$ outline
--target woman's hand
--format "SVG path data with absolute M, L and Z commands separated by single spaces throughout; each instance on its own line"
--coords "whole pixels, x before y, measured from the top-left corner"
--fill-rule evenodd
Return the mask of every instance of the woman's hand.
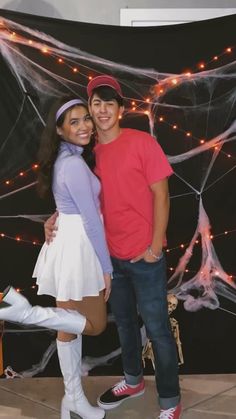
M 111 290 L 111 281 L 112 279 L 111 274 L 105 273 L 104 276 L 105 287 L 104 294 L 104 298 L 105 302 L 107 302 L 109 298 Z
M 57 217 L 58 217 L 58 213 L 57 211 L 44 223 L 44 227 L 45 239 L 46 243 L 49 244 L 53 241 L 53 239 L 55 236 L 56 235 L 55 232 L 57 230 L 57 226 L 55 225 Z

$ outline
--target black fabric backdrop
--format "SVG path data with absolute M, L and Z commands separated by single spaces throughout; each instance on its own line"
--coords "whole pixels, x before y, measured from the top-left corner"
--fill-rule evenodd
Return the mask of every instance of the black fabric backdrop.
M 236 35 L 235 31 L 236 19 L 235 15 L 217 19 L 165 27 L 150 27 L 134 28 L 99 25 L 52 19 L 0 10 L 0 15 L 23 25 L 42 31 L 67 44 L 112 61 L 141 68 L 153 68 L 161 72 L 180 73 L 186 69 L 196 67 L 196 63 L 206 60 L 223 51 L 227 46 L 236 46 Z M 180 302 L 174 316 L 179 322 L 185 362 L 179 373 L 209 373 L 236 372 L 235 354 L 236 344 L 234 337 L 236 317 L 220 310 L 212 311 L 205 309 L 195 313 L 186 312 Z M 44 305 L 53 304 L 52 299 L 45 297 L 35 297 L 35 291 L 29 287 L 34 283 L 30 276 L 38 253 L 38 248 L 28 245 L 19 244 L 14 241 L 2 240 L 0 244 L 1 258 L 1 289 L 10 284 L 22 289 L 32 302 Z M 4 339 L 5 365 L 10 364 L 19 371 L 30 367 L 32 363 L 38 362 L 52 336 L 43 334 L 25 335 L 6 334 Z M 0 156 L 0 172 L 3 180 L 14 175 L 16 171 L 26 167 L 35 160 L 41 129 L 40 122 L 34 133 L 34 142 L 28 141 L 22 150 L 20 139 L 27 134 L 25 128 L 26 119 L 16 134 L 17 141 Z M 217 194 L 210 192 L 206 198 L 205 203 L 209 211 L 214 214 L 212 225 L 221 232 L 224 227 L 224 211 L 227 207 L 227 219 L 229 228 L 235 227 L 235 177 L 233 171 L 218 189 Z M 1 60 L 0 80 L 1 92 L 0 106 L 2 141 L 7 135 L 19 109 L 21 95 L 14 77 L 2 58 Z M 190 200 L 186 198 L 172 204 L 168 236 L 171 244 L 188 240 L 196 225 L 198 203 L 195 198 Z M 39 200 L 34 190 L 28 190 L 1 201 L 0 215 L 27 213 L 49 213 L 54 206 Z M 22 234 L 31 241 L 40 237 L 43 241 L 42 226 L 25 220 L 0 220 L 0 230 L 11 235 Z M 95 355 L 107 353 L 118 346 L 118 339 L 113 325 L 101 336 L 92 340 L 88 338 L 84 338 L 84 350 L 86 354 Z M 231 236 L 223 250 L 221 247 L 221 261 L 229 272 L 236 272 L 234 259 L 235 249 L 235 235 Z M 106 374 L 117 374 L 122 373 L 120 359 L 113 366 L 96 369 L 95 373 Z M 46 375 L 58 374 L 58 367 L 54 359 L 45 370 Z M 228 310 L 236 312 L 235 304 L 221 297 L 221 304 Z M 140 129 L 149 129 L 143 119 L 129 122 Z M 19 168 L 11 163 L 11 156 L 15 153 L 19 154 Z M 162 145 L 166 152 L 170 151 L 168 141 L 160 135 Z M 188 167 L 193 182 L 196 176 L 195 169 L 190 163 Z M 179 153 L 176 145 L 171 143 L 171 155 Z M 172 193 L 179 186 L 172 179 L 170 185 Z M 177 262 L 168 254 L 168 264 L 171 266 Z M 27 103 L 26 114 L 30 120 L 31 108 Z M 7 191 L 1 184 L 1 195 Z M 19 355 L 22 346 L 25 356 Z M 17 352 L 13 349 L 15 344 L 18 348 Z M 147 372 L 151 372 L 151 368 L 147 366 Z M 232 146 L 231 150 L 236 154 Z

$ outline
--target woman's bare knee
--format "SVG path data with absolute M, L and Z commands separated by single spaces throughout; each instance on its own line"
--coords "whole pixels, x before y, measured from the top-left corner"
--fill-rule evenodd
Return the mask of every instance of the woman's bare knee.
M 84 328 L 83 334 L 91 336 L 96 336 L 101 334 L 106 328 L 106 320 L 103 322 L 98 323 L 100 324 L 95 324 L 87 320 L 86 323 L 85 330 Z
M 57 338 L 59 341 L 68 342 L 69 342 L 77 338 L 77 335 L 69 333 L 63 332 L 64 331 L 59 331 L 57 334 Z

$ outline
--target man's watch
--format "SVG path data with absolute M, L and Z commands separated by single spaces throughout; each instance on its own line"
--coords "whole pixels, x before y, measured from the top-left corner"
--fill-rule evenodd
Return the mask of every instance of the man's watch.
M 162 250 L 161 253 L 158 255 L 155 254 L 152 249 L 151 246 L 147 246 L 149 247 L 147 249 L 149 254 L 158 261 L 159 260 L 162 258 L 163 254 Z

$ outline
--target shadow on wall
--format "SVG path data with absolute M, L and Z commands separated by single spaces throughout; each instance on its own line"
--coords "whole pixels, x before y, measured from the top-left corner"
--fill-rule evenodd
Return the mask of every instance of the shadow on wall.
M 55 7 L 51 5 L 46 1 L 42 0 L 38 1 L 26 0 L 13 0 L 7 2 L 1 6 L 4 9 L 25 13 L 41 16 L 57 18 L 63 18 L 63 17 Z

